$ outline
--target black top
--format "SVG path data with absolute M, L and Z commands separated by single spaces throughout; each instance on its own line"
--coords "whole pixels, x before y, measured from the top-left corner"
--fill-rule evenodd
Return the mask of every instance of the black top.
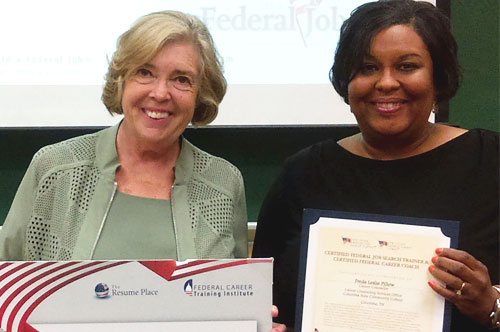
M 428 152 L 408 158 L 386 161 L 364 158 L 350 153 L 331 139 L 306 148 L 288 159 L 282 172 L 267 195 L 260 212 L 253 250 L 253 257 L 275 257 L 273 302 L 279 307 L 279 321 L 293 328 L 295 319 L 295 307 L 302 212 L 304 208 L 311 208 L 364 213 L 453 220 L 460 221 L 459 249 L 469 252 L 488 267 L 493 285 L 499 283 L 499 134 L 489 131 L 474 129 Z M 451 331 L 481 331 L 480 326 L 460 313 L 454 307 Z

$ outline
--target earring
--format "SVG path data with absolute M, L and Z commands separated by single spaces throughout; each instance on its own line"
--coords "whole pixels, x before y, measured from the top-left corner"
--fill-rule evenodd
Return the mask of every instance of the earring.
M 438 104 L 434 103 L 433 106 L 432 111 L 435 115 L 436 113 L 437 115 L 439 108 Z

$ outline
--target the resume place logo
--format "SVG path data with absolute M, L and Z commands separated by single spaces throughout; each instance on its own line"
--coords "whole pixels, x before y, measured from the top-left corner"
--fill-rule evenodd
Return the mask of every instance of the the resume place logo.
M 109 287 L 104 283 L 100 283 L 95 286 L 95 293 L 98 298 L 107 298 L 109 295 Z

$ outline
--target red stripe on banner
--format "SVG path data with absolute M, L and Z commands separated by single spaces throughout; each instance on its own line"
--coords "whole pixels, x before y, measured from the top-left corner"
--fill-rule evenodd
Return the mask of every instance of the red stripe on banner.
M 9 263 L 4 263 L 0 264 L 0 270 L 2 270 L 2 269 L 7 267 L 13 264 L 12 262 L 7 262 Z
M 0 296 L 9 288 L 14 284 L 31 274 L 47 266 L 56 263 L 54 262 L 46 262 L 48 263 L 40 264 L 36 264 L 34 268 L 27 271 L 18 276 L 6 284 L 1 288 L 0 289 Z
M 4 302 L 0 308 L 0 323 L 2 320 L 5 312 L 8 306 L 18 294 L 35 282 L 55 272 L 63 269 L 67 267 L 79 263 L 77 262 L 69 262 L 62 265 L 57 265 L 56 267 L 34 276 L 33 278 L 25 281 L 23 285 L 17 288 Z M 38 270 L 41 268 L 38 263 L 35 268 L 36 269 L 29 270 L 27 273 L 34 270 Z M 44 263 L 43 265 L 56 263 L 55 261 L 50 263 Z
M 24 332 L 40 332 L 37 330 L 29 324 L 27 322 L 24 327 Z
M 70 274 L 89 267 L 102 263 L 103 262 L 96 261 L 64 272 L 60 274 L 49 279 L 38 286 L 25 295 L 19 302 L 17 302 L 15 306 L 9 315 L 9 318 L 7 324 L 7 331 L 11 331 L 14 319 L 20 309 L 24 303 L 41 289 L 50 284 Z M 74 262 L 75 264 L 79 262 Z
M 181 269 L 186 268 L 203 264 L 210 263 L 215 261 L 217 260 L 197 260 L 195 261 L 189 262 L 183 265 L 179 266 L 177 266 L 176 270 L 180 270 Z
M 256 258 L 252 259 L 249 263 L 273 263 L 274 258 L 261 258 L 255 259 Z
M 118 261 L 118 262 L 105 266 L 99 267 L 94 270 L 88 271 L 80 275 L 73 277 L 62 283 L 54 287 L 42 295 L 33 302 L 23 315 L 20 321 L 19 328 L 19 332 L 30 332 L 25 329 L 27 324 L 27 320 L 35 308 L 44 300 L 58 290 L 64 287 L 73 282 L 83 278 L 89 275 L 114 267 L 125 264 L 130 263 L 130 261 Z M 9 332 L 9 323 L 7 329 Z M 97 263 L 102 263 L 101 261 Z
M 174 280 L 194 275 L 210 271 L 227 268 L 235 266 L 246 265 L 246 264 L 267 263 L 272 262 L 272 259 L 265 259 L 261 260 L 242 260 L 230 262 L 222 264 L 215 266 L 208 267 L 182 274 L 177 275 L 171 278 L 171 280 Z
M 1 275 L 0 276 L 0 281 L 4 280 L 6 278 L 16 272 L 24 268 L 25 267 L 30 265 L 34 263 L 35 262 L 25 262 L 27 263 L 20 264 L 20 265 L 5 273 Z
M 176 268 L 176 261 L 174 260 L 165 260 L 159 261 L 152 260 L 148 261 L 141 261 L 137 262 L 139 263 L 159 276 L 164 279 L 168 281 L 169 281 L 172 275 Z

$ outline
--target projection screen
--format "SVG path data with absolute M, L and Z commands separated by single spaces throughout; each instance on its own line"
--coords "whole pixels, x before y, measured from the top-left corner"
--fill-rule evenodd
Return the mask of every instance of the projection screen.
M 64 0 L 21 0 L 3 3 L 0 12 L 0 114 L 0 127 L 37 127 L 106 126 L 119 122 L 119 117 L 111 117 L 100 100 L 103 78 L 107 69 L 107 61 L 113 53 L 117 39 L 138 17 L 151 12 L 169 9 L 183 11 L 196 15 L 206 23 L 212 33 L 219 52 L 224 60 L 225 73 L 229 86 L 217 118 L 212 124 L 233 126 L 262 125 L 302 125 L 347 124 L 355 123 L 354 117 L 330 84 L 328 75 L 342 22 L 355 7 L 365 2 L 360 0 L 191 0 L 187 1 L 145 0 L 68 1 Z

